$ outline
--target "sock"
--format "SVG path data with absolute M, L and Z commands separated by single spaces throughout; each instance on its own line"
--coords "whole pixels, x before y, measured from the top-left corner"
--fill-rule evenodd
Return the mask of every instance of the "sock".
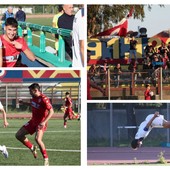
M 41 150 L 41 152 L 43 156 L 44 159 L 48 159 L 48 155 L 46 151 L 46 148 L 45 150 Z
M 32 150 L 33 148 L 33 144 L 28 140 L 29 141 L 24 141 L 23 144 L 27 147 Z
M 67 125 L 67 121 L 65 119 L 64 124 L 64 126 Z

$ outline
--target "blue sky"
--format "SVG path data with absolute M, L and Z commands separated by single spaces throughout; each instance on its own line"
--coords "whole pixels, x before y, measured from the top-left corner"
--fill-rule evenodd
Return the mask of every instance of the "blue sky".
M 128 30 L 138 31 L 138 26 L 147 28 L 147 33 L 148 37 L 150 37 L 164 30 L 170 29 L 170 5 L 168 4 L 169 5 L 164 5 L 164 7 L 160 7 L 159 5 L 152 5 L 152 7 L 151 11 L 148 10 L 146 6 L 145 9 L 145 17 L 143 23 L 141 20 L 133 19 L 133 17 L 129 19 L 129 20 Z

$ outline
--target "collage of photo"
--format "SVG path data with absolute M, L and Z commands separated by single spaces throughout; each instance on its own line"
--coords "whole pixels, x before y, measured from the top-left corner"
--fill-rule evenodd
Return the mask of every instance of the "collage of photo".
M 99 168 L 104 165 L 108 167 L 134 166 L 138 165 L 143 166 L 149 165 L 154 166 L 170 166 L 170 104 L 169 100 L 170 94 L 170 25 L 168 21 L 168 15 L 170 8 L 170 4 L 115 4 L 107 4 L 90 4 L 86 3 L 78 4 L 4 4 L 0 5 L 0 125 L 0 166 L 6 167 L 11 166 L 46 166 L 50 167 L 61 166 L 84 168 Z

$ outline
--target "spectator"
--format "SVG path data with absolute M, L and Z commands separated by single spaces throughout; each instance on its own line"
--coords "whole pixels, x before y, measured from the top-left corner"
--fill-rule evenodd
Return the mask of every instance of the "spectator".
M 58 5 L 58 12 L 53 18 L 52 25 L 54 28 L 58 28 L 58 21 L 59 17 L 63 14 L 63 9 L 62 5 Z M 58 53 L 58 44 L 59 34 L 55 34 L 55 41 L 56 39 L 55 45 L 56 53 Z
M 3 67 L 15 67 L 17 64 L 19 57 L 20 53 L 23 52 L 24 52 L 27 57 L 32 61 L 36 60 L 34 55 L 30 50 L 27 45 L 26 41 L 22 38 L 17 36 L 17 32 L 18 24 L 15 18 L 7 18 L 5 24 L 5 34 L 0 36 L 0 38 L 2 42 L 2 49 L 3 63 Z
M 104 82 L 106 78 L 109 67 L 107 61 L 108 60 L 104 60 L 104 61 L 103 65 L 100 65 L 99 68 L 99 72 L 101 81 Z
M 120 63 L 117 63 L 119 64 L 115 64 L 117 65 L 115 66 L 113 71 L 114 73 L 114 77 L 115 83 L 116 81 L 115 87 L 118 87 L 119 86 L 120 76 L 122 72 Z
M 162 54 L 162 57 L 167 49 L 167 52 L 169 52 L 168 48 L 167 48 L 165 43 L 162 41 L 161 45 L 158 49 L 161 56 Z
M 129 39 L 130 43 L 130 51 L 129 49 L 130 54 L 129 58 L 129 62 L 131 62 L 132 56 L 133 54 L 135 59 L 137 62 L 136 50 L 136 46 L 138 42 L 139 41 L 135 40 L 135 38 L 133 35 L 131 39 Z
M 25 22 L 26 18 L 26 13 L 23 11 L 21 6 L 19 6 L 18 9 L 17 13 L 16 13 L 15 18 L 18 22 L 19 21 Z
M 60 28 L 72 30 L 73 28 L 73 22 L 74 18 L 73 11 L 73 5 L 71 4 L 65 4 L 64 3 L 63 8 L 64 13 L 59 17 L 58 22 L 58 27 Z M 65 41 L 66 57 L 67 60 L 72 61 L 72 37 L 63 37 L 64 41 Z
M 2 34 L 4 34 L 4 32 L 5 22 L 7 18 L 14 18 L 13 9 L 13 7 L 12 6 L 8 6 L 7 10 L 3 15 L 1 19 L 2 23 L 3 21 L 2 26 Z
M 82 7 L 76 14 L 74 18 L 73 25 L 73 36 L 72 34 L 73 42 L 72 50 L 73 56 L 73 62 L 72 66 L 75 67 L 83 67 L 84 65 L 84 48 L 85 32 L 85 28 L 84 30 L 85 22 L 84 11 L 84 7 Z
M 144 93 L 145 100 L 151 100 L 151 96 L 153 96 L 153 93 L 150 88 L 151 88 L 150 84 L 146 84 L 146 89 Z
M 131 60 L 131 62 L 128 67 L 128 69 L 132 74 L 133 72 L 132 77 L 134 74 L 134 82 L 136 82 L 137 78 L 137 73 L 136 72 L 138 68 L 136 60 Z

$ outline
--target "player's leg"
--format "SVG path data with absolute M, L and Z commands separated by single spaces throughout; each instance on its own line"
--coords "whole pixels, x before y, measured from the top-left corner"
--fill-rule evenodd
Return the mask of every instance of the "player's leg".
M 28 130 L 32 128 L 31 127 L 30 125 L 32 124 L 28 124 L 31 122 L 28 122 L 28 123 L 24 125 L 24 126 L 19 129 L 15 136 L 16 136 L 16 138 L 28 148 L 30 149 L 33 154 L 34 158 L 37 158 L 37 146 L 33 145 L 26 136 L 26 135 L 31 134 L 35 133 L 34 132 L 30 130 L 30 131 Z
M 65 111 L 65 113 L 63 117 L 64 121 L 64 128 L 67 128 L 67 119 L 68 115 Z
M 44 159 L 44 165 L 47 166 L 49 165 L 48 155 L 43 141 L 42 140 L 45 129 L 37 129 L 36 135 L 35 136 L 35 140 L 37 143 L 39 147 L 41 152 Z
M 5 145 L 1 145 L 3 146 L 0 145 L 0 151 L 1 151 L 5 158 L 8 158 L 8 153 L 7 149 Z

